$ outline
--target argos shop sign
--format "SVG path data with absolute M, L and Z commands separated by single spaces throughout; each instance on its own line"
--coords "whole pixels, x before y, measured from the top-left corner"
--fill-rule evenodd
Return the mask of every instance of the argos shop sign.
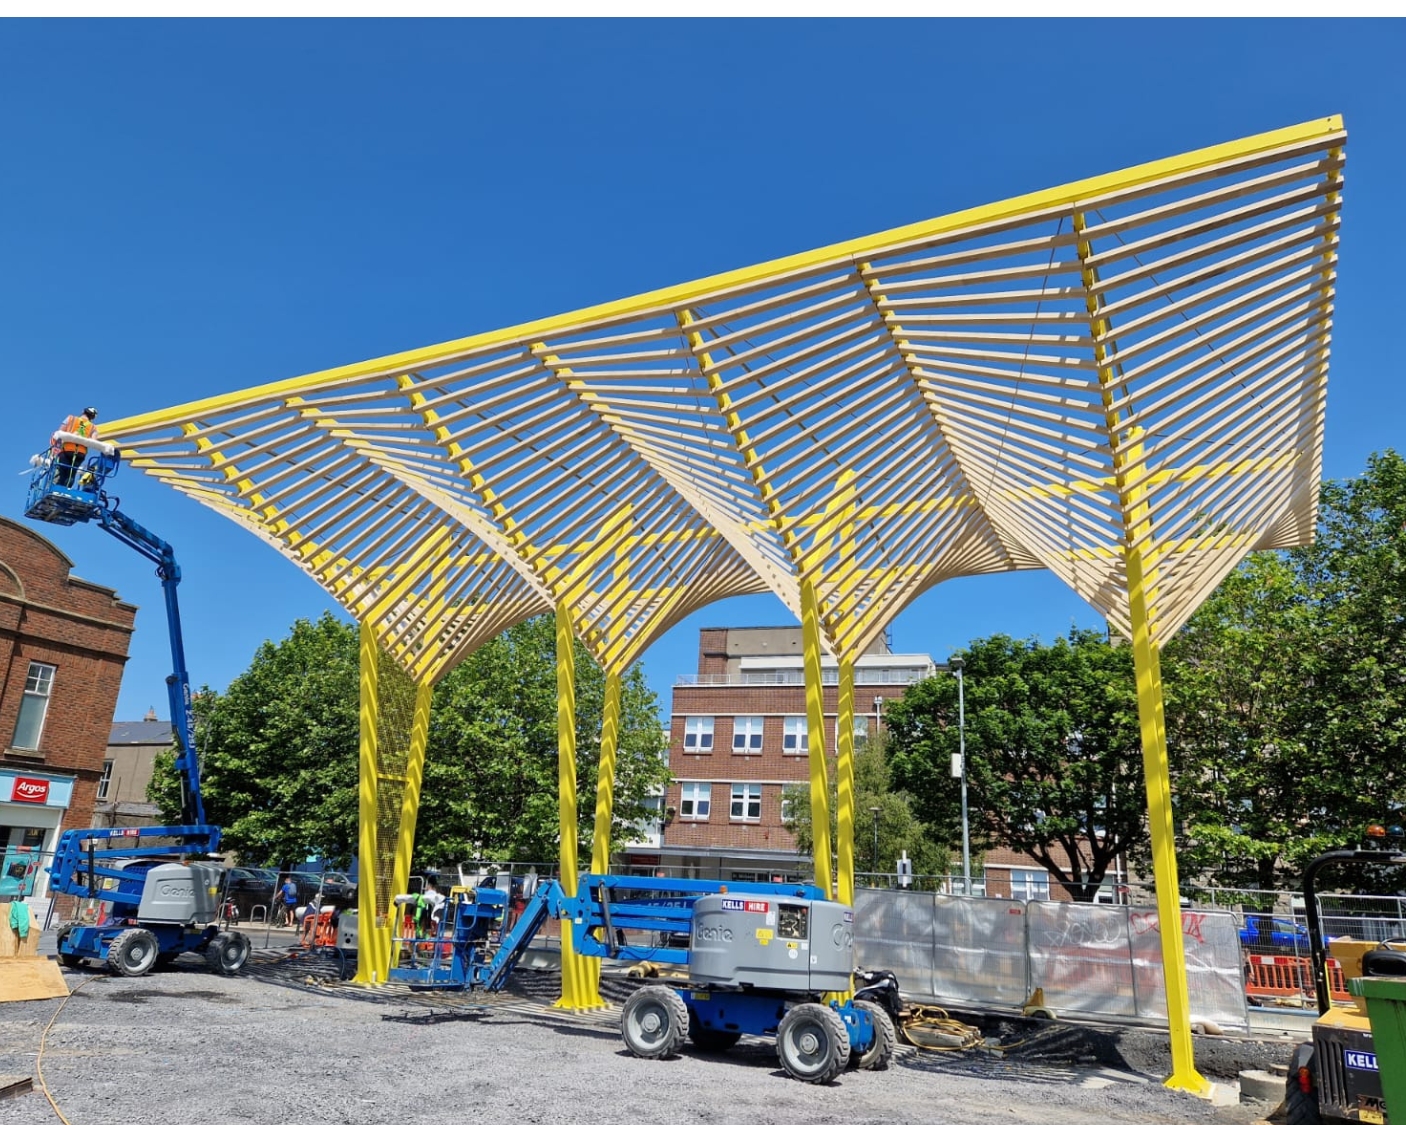
M 65 808 L 70 804 L 73 785 L 73 778 L 19 773 L 14 771 L 0 770 L 0 801 L 26 805 Z

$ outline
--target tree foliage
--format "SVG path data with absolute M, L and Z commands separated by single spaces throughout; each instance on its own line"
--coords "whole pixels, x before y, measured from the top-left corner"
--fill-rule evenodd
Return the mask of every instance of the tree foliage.
M 1091 901 L 1112 866 L 1145 832 L 1145 796 L 1131 652 L 1127 646 L 1111 646 L 1099 632 L 1077 629 L 1050 646 L 1000 635 L 975 641 L 964 655 L 965 734 L 970 832 L 974 847 L 1002 845 L 1030 855 L 1078 901 Z M 916 811 L 946 841 L 960 841 L 960 779 L 951 777 L 950 762 L 960 743 L 958 681 L 952 674 L 920 681 L 884 711 L 893 742 L 892 769 L 896 784 L 913 795 Z
M 1330 847 L 1360 845 L 1367 823 L 1400 822 L 1406 795 L 1406 523 L 1406 463 L 1393 451 L 1370 457 L 1366 472 L 1357 478 L 1323 483 L 1315 544 L 1286 552 L 1251 556 L 1221 584 L 1167 648 L 1163 664 L 1168 690 L 1167 718 L 1179 820 L 1184 832 L 1183 866 L 1193 873 L 1216 869 L 1222 882 L 1254 881 L 1258 886 L 1296 885 L 1304 860 Z
M 355 855 L 358 817 L 359 675 L 357 629 L 326 614 L 314 622 L 299 619 L 283 641 L 265 643 L 224 695 L 206 690 L 195 701 L 206 815 L 224 828 L 225 844 L 250 862 L 291 862 L 316 854 L 343 865 Z M 466 859 L 476 853 L 493 860 L 552 860 L 558 839 L 555 630 L 551 617 L 538 617 L 510 629 L 466 658 L 435 689 L 415 850 L 417 864 L 438 865 Z M 624 678 L 612 839 L 624 843 L 647 814 L 644 801 L 668 780 L 664 735 L 638 665 Z M 578 643 L 576 660 L 578 805 L 582 854 L 590 854 L 605 676 Z M 168 760 L 154 772 L 151 794 L 169 817 L 179 809 L 174 773 Z

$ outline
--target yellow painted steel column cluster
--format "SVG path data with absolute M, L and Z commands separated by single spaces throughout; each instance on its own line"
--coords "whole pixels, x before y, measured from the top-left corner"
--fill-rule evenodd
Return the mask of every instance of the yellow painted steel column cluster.
M 559 787 L 559 877 L 564 894 L 574 897 L 578 888 L 577 853 L 578 849 L 577 808 L 575 673 L 574 633 L 569 612 L 565 606 L 559 604 L 556 610 L 556 652 L 557 656 Z M 561 925 L 562 993 L 555 1006 L 577 1010 L 604 1006 L 587 970 L 586 958 L 575 952 L 569 919 L 562 918 Z
M 1146 466 L 1141 429 L 1124 421 L 1110 385 L 1118 364 L 1107 343 L 1110 328 L 1098 290 L 1097 270 L 1088 262 L 1093 253 L 1083 212 L 1076 211 L 1073 223 L 1103 402 L 1104 418 L 1111 448 L 1115 483 L 1123 516 L 1124 556 L 1155 883 L 1173 1069 L 1164 1085 L 1203 1097 L 1211 1085 L 1195 1068 L 1180 903 L 1158 648 L 1152 630 L 1155 579 L 1148 557 L 1151 552 L 1151 518 L 1146 496 Z
M 814 870 L 816 883 L 828 898 L 833 892 L 829 798 L 824 729 L 822 655 L 818 604 L 813 585 L 807 581 L 801 585 L 803 657 L 807 715 L 810 798 L 814 847 Z
M 359 634 L 360 696 L 359 811 L 358 857 L 361 874 L 358 885 L 358 957 L 356 981 L 362 984 L 385 983 L 390 962 L 390 936 L 386 916 L 377 900 L 376 878 L 377 860 L 377 713 L 378 650 L 374 633 L 369 625 L 361 624 Z
M 407 893 L 424 771 L 424 764 L 434 686 L 425 681 L 416 685 L 415 707 L 406 766 L 406 779 L 403 790 L 399 829 L 394 856 L 390 891 L 390 903 L 394 903 L 396 896 Z M 393 920 L 397 912 L 388 907 L 387 913 Z
M 854 719 L 854 660 L 843 655 L 839 660 L 837 720 L 837 857 L 838 875 L 837 896 L 840 902 L 853 906 L 856 869 L 854 837 L 856 814 L 855 806 Z

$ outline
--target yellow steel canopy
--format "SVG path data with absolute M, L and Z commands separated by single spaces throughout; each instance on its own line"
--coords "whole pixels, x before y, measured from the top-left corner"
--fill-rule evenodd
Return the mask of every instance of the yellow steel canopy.
M 659 633 L 706 602 L 769 588 L 803 621 L 816 881 L 832 887 L 820 647 L 839 659 L 837 894 L 853 901 L 853 659 L 916 596 L 949 577 L 1046 566 L 1132 640 L 1173 1059 L 1172 1087 L 1205 1093 L 1192 1059 L 1158 658 L 1159 647 L 1248 551 L 1309 543 L 1316 519 L 1345 134 L 1333 116 L 604 305 L 120 420 L 104 427 L 134 465 L 254 531 L 320 583 L 363 627 L 363 685 L 374 683 L 375 641 L 421 686 L 405 772 L 376 765 L 375 707 L 363 699 L 361 856 L 368 869 L 387 851 L 374 826 L 378 792 L 401 807 L 393 873 L 362 881 L 362 911 L 381 931 L 408 869 L 431 685 L 474 647 L 516 622 L 550 609 L 558 615 L 561 874 L 569 894 L 576 888 L 576 807 L 570 634 L 577 633 L 608 673 L 592 868 L 606 865 L 619 672 Z M 600 1002 L 563 935 L 563 1004 Z M 390 958 L 386 938 L 363 941 L 361 979 L 375 980 Z
M 916 596 L 947 577 L 1047 566 L 1123 633 L 1130 633 L 1125 527 L 1141 504 L 1151 515 L 1141 535 L 1155 638 L 1166 638 L 1248 550 L 1306 543 L 1315 522 L 1344 133 L 1331 117 L 592 308 L 119 420 L 104 427 L 134 465 L 260 534 L 374 631 L 413 676 L 437 678 L 473 647 L 514 623 L 564 600 L 599 660 L 618 667 L 679 618 L 717 598 L 769 589 L 799 615 L 802 582 L 814 584 L 827 646 L 855 653 Z

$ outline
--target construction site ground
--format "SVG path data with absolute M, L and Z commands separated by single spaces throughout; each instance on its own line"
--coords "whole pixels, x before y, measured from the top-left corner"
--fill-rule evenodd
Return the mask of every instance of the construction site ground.
M 601 979 L 607 1010 L 567 1012 L 551 1006 L 561 990 L 558 972 L 518 970 L 500 994 L 415 992 L 398 985 L 364 988 L 340 980 L 337 960 L 288 945 L 287 930 L 264 940 L 259 930 L 246 972 L 233 978 L 210 974 L 194 956 L 140 979 L 65 969 L 70 998 L 0 1005 L 0 1088 L 31 1076 L 34 1090 L 0 1098 L 0 1123 L 91 1125 L 248 1122 L 287 1125 L 299 1121 L 409 1125 L 465 1119 L 492 1122 L 788 1123 L 947 1122 L 994 1121 L 1054 1125 L 1108 1121 L 1137 1123 L 1192 1122 L 1250 1125 L 1274 1110 L 1264 1101 L 1216 1105 L 1162 1088 L 1159 1079 L 1170 1069 L 1166 1032 L 953 1012 L 979 1024 L 989 1047 L 957 1051 L 922 1050 L 903 1043 L 888 1071 L 847 1071 L 829 1085 L 812 1086 L 787 1077 L 769 1040 L 747 1038 L 725 1055 L 704 1055 L 687 1046 L 674 1060 L 648 1061 L 631 1057 L 618 1035 L 619 1005 L 639 981 L 610 973 Z M 1292 1040 L 1196 1036 L 1196 1060 L 1202 1074 L 1225 1084 L 1242 1072 L 1288 1061 Z

